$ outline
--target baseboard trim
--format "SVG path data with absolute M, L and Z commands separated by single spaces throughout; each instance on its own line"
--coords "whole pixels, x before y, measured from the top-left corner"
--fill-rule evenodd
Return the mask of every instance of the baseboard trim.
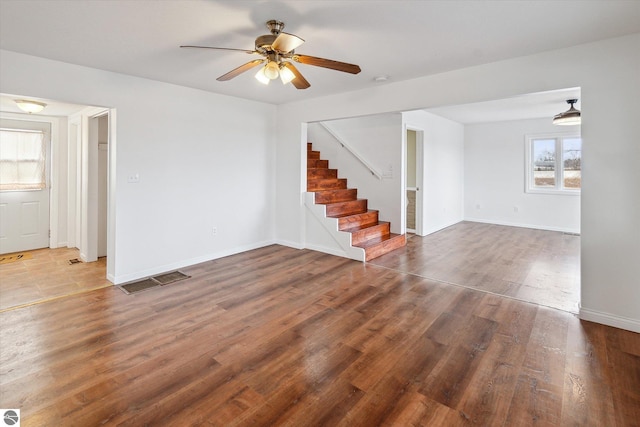
M 580 229 L 575 229 L 560 227 L 545 226 L 528 224 L 518 223 L 514 223 L 498 221 L 492 221 L 484 219 L 472 218 L 465 218 L 463 221 L 489 224 L 515 227 L 535 229 L 549 231 L 566 232 L 564 233 L 580 234 Z
M 620 316 L 581 307 L 579 309 L 579 315 L 580 319 L 594 322 L 638 333 L 640 333 L 640 320 Z
M 238 247 L 201 256 L 172 263 L 159 266 L 144 270 L 122 275 L 115 275 L 111 281 L 117 285 L 171 271 L 224 257 L 268 246 L 277 243 L 273 240 L 268 240 Z
M 304 249 L 304 245 L 299 244 L 301 243 L 285 240 L 277 239 L 272 243 L 296 249 Z
M 425 232 L 423 229 L 424 234 L 419 235 L 423 237 L 441 231 L 445 229 L 453 226 L 465 220 L 461 219 L 454 222 L 431 229 Z
M 311 244 L 307 244 L 306 249 L 312 250 L 318 252 L 326 253 L 332 255 L 345 258 L 350 258 L 346 253 L 346 252 L 340 249 L 330 248 Z

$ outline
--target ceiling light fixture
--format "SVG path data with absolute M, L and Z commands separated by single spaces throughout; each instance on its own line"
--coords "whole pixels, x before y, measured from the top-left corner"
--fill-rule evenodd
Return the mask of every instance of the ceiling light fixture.
M 280 77 L 284 85 L 285 84 L 289 83 L 296 78 L 296 74 L 288 68 L 285 63 L 278 63 L 277 61 L 269 60 L 265 66 L 261 67 L 257 73 L 255 74 L 255 78 L 262 83 L 266 85 L 269 84 L 270 80 L 274 80 Z
M 265 76 L 272 80 L 277 79 L 279 75 L 279 68 L 277 63 L 273 61 L 269 61 L 265 66 L 264 68 L 264 72 Z
M 18 107 L 23 111 L 30 114 L 34 113 L 38 113 L 42 111 L 47 105 L 47 104 L 40 102 L 36 101 L 19 99 L 20 100 L 14 100 Z
M 578 99 L 570 99 L 566 101 L 570 105 L 570 109 L 562 113 L 557 114 L 553 119 L 553 124 L 558 125 L 577 125 L 581 124 L 581 112 L 573 107 L 576 102 L 577 103 Z
M 266 67 L 261 67 L 255 75 L 255 78 L 261 83 L 267 85 L 269 84 L 270 80 L 265 74 L 265 71 Z
M 280 67 L 280 77 L 284 85 L 285 84 L 289 83 L 296 78 L 295 74 L 287 67 L 285 67 L 283 63 Z

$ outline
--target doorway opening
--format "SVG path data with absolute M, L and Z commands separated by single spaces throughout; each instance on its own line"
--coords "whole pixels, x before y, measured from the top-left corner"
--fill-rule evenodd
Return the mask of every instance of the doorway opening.
M 423 146 L 423 140 L 424 132 L 421 130 L 407 127 L 405 133 L 405 157 L 404 161 L 405 179 L 405 188 L 404 192 L 405 198 L 405 224 L 406 232 L 420 235 L 424 234 L 422 225 L 423 221 L 423 205 L 424 201 L 422 197 L 421 187 L 423 183 L 423 157 L 424 153 Z
M 87 291 L 96 286 L 101 287 L 112 285 L 114 276 L 115 232 L 113 227 L 115 188 L 115 131 L 115 109 L 67 103 L 45 99 L 37 99 L 47 105 L 43 113 L 27 115 L 19 111 L 12 100 L 26 96 L 0 94 L 2 104 L 1 119 L 14 121 L 18 123 L 40 123 L 48 128 L 42 131 L 50 135 L 50 142 L 47 146 L 46 162 L 47 203 L 31 204 L 31 212 L 44 213 L 44 223 L 37 230 L 43 230 L 47 240 L 39 244 L 15 249 L 31 252 L 27 255 L 29 262 L 24 262 L 23 274 L 33 286 L 27 290 L 28 283 L 13 283 L 8 275 L 3 275 L 2 289 L 4 298 L 12 307 L 40 302 L 74 293 Z M 53 261 L 60 266 L 66 266 L 74 271 L 64 269 L 42 280 L 30 276 L 29 264 Z M 90 269 L 92 279 L 79 287 L 65 288 L 61 282 L 64 277 L 73 277 L 89 273 L 84 269 Z M 2 215 L 2 230 L 17 229 L 29 229 L 15 221 L 15 216 Z M 1 125 L 16 128 L 13 121 Z M 76 264 L 69 262 L 77 258 L 84 262 Z M 14 263 L 9 267 L 15 271 L 18 265 Z M 80 283 L 74 279 L 68 279 L 69 283 Z

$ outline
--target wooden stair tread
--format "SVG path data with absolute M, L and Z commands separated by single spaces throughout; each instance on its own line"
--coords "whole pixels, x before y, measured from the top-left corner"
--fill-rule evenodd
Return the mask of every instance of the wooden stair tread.
M 334 217 L 337 215 L 351 215 L 359 213 L 365 213 L 368 209 L 367 205 L 369 200 L 365 199 L 356 199 L 354 200 L 344 201 L 324 204 L 326 207 L 326 215 L 330 217 Z
M 311 179 L 328 178 L 333 178 L 337 179 L 337 169 L 325 168 L 307 168 L 307 177 Z
M 316 168 L 328 168 L 329 163 L 328 160 L 316 159 L 308 159 L 307 162 L 307 169 Z
M 363 199 L 355 198 L 357 199 L 347 200 L 337 201 L 333 202 L 319 203 L 316 204 L 332 205 L 334 205 L 352 202 L 358 202 L 367 201 L 367 199 Z
M 366 249 L 373 247 L 377 245 L 391 240 L 400 238 L 405 236 L 401 234 L 390 233 L 392 234 L 387 235 L 366 240 L 354 246 Z
M 326 190 L 343 189 L 347 189 L 347 180 L 343 178 L 317 178 L 313 179 L 307 179 L 307 191 L 312 192 L 322 191 Z
M 325 190 L 321 190 L 315 191 L 315 204 L 323 204 L 336 203 L 340 202 L 357 200 L 357 189 L 329 189 Z
M 327 217 L 332 218 L 342 218 L 355 215 L 361 214 L 366 212 L 367 211 L 363 211 L 361 212 L 353 213 L 349 213 L 333 214 L 327 215 Z M 337 203 L 332 203 L 324 204 L 328 206 L 331 205 L 336 205 L 344 203 L 350 203 L 348 202 L 335 202 Z M 367 199 L 357 199 L 354 201 L 367 201 Z
M 343 216 L 339 217 L 339 226 L 341 231 L 345 228 L 351 228 L 360 225 L 364 222 L 366 224 L 374 224 L 378 223 L 378 210 L 368 210 L 365 212 Z
M 348 232 L 353 233 L 355 232 L 364 230 L 378 226 L 383 226 L 391 223 L 384 221 L 379 221 L 375 224 L 361 225 L 359 225 L 352 227 L 341 229 L 340 231 Z

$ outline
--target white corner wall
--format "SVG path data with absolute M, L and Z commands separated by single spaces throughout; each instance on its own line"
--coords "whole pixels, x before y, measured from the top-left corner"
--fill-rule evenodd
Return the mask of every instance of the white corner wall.
M 563 194 L 538 194 L 525 192 L 526 174 L 525 155 L 526 149 L 525 136 L 573 131 L 580 132 L 579 127 L 561 128 L 552 124 L 550 118 L 541 119 L 521 120 L 465 125 L 464 157 L 465 161 L 465 195 L 464 212 L 465 220 L 498 224 L 567 232 L 580 233 L 580 196 Z
M 430 234 L 459 222 L 463 220 L 464 174 L 464 126 L 459 123 L 420 110 L 403 113 L 404 128 L 419 129 L 423 132 L 423 181 L 421 185 L 422 197 L 422 235 Z
M 145 79 L 53 61 L 3 50 L 0 54 L 0 92 L 64 101 L 79 104 L 103 106 L 117 109 L 116 146 L 108 148 L 115 151 L 115 165 L 109 166 L 116 174 L 110 178 L 113 197 L 111 232 L 116 243 L 109 253 L 109 276 L 116 284 L 273 243 L 274 239 L 274 184 L 275 148 L 274 143 L 276 106 L 244 100 Z M 139 174 L 140 183 L 127 183 L 127 175 Z M 217 236 L 213 235 L 212 228 L 217 227 Z
M 583 185 L 581 199 L 581 262 L 582 268 L 581 317 L 587 319 L 640 332 L 640 262 L 640 193 L 638 189 L 640 170 L 636 164 L 640 154 L 640 123 L 637 119 L 640 108 L 640 33 L 628 36 L 453 71 L 406 81 L 375 86 L 370 89 L 302 101 L 278 106 L 276 152 L 276 199 L 276 231 L 278 241 L 304 246 L 303 155 L 306 146 L 301 130 L 305 123 L 347 117 L 403 111 L 492 100 L 532 93 L 571 87 L 582 87 Z

